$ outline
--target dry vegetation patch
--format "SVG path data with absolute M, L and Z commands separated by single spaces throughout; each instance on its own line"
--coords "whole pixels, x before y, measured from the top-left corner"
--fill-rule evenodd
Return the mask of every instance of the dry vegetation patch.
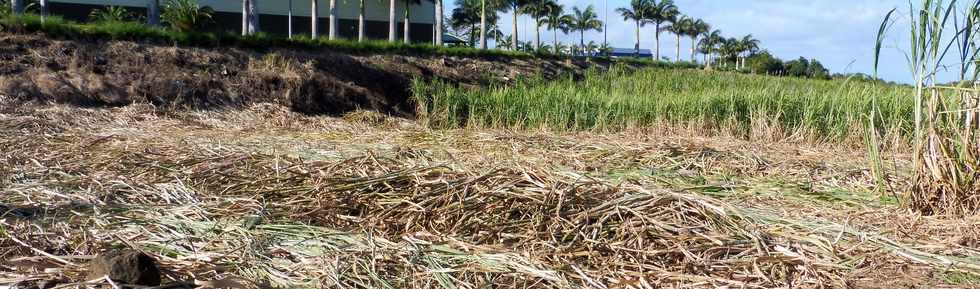
M 90 256 L 108 248 L 133 247 L 160 259 L 166 281 L 213 282 L 264 287 L 393 287 L 397 288 L 572 287 L 867 287 L 891 288 L 905 284 L 964 286 L 978 269 L 975 222 L 952 223 L 905 213 L 885 198 L 867 192 L 873 181 L 861 167 L 860 153 L 841 148 L 777 144 L 751 144 L 738 140 L 603 134 L 450 130 L 432 131 L 408 121 L 361 112 L 340 118 L 306 116 L 274 106 L 253 106 L 246 110 L 161 113 L 149 106 L 91 109 L 63 106 L 0 106 L 0 176 L 3 237 L 0 252 L 7 262 L 0 266 L 0 283 L 36 284 L 37 280 L 57 280 L 63 284 L 85 281 L 84 265 Z M 907 235 L 930 230 L 938 235 Z M 956 229 L 941 233 L 944 224 Z

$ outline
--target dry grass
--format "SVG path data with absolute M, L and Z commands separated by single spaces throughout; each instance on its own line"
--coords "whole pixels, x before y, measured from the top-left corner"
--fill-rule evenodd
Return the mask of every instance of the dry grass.
M 231 287 L 456 288 L 518 287 L 522 288 L 789 287 L 891 287 L 909 284 L 964 286 L 978 273 L 977 222 L 952 223 L 903 213 L 894 204 L 868 192 L 874 183 L 856 153 L 841 149 L 752 144 L 726 139 L 684 140 L 680 138 L 618 134 L 567 134 L 491 131 L 431 131 L 408 122 L 360 112 L 344 119 L 300 116 L 270 105 L 242 111 L 159 114 L 139 105 L 116 109 L 82 109 L 59 106 L 17 107 L 0 105 L 0 200 L 3 235 L 0 242 L 0 284 L 56 279 L 78 287 L 87 257 L 113 246 L 138 248 L 160 259 L 170 280 Z

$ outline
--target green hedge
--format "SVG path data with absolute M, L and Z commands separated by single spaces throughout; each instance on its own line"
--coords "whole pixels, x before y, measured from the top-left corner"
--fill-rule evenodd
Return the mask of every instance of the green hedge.
M 504 57 L 508 58 L 557 57 L 552 55 L 534 55 L 526 53 L 500 50 L 483 50 L 461 47 L 443 47 L 425 44 L 415 44 L 393 43 L 385 41 L 368 41 L 362 42 L 343 40 L 312 39 L 308 37 L 295 36 L 291 39 L 285 37 L 265 34 L 246 36 L 225 32 L 177 32 L 169 29 L 152 27 L 136 22 L 77 23 L 57 17 L 47 17 L 45 21 L 35 15 L 14 16 L 7 15 L 0 17 L 0 30 L 18 33 L 42 33 L 50 37 L 65 39 L 123 40 L 134 41 L 142 41 L 161 44 L 206 47 L 233 46 L 249 48 L 268 48 L 273 47 L 311 49 L 317 50 L 321 49 L 356 54 L 390 54 L 435 55 L 470 57 Z

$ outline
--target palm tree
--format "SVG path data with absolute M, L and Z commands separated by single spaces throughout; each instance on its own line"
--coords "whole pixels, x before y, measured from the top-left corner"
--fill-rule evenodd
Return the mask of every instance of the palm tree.
M 515 51 L 517 50 L 517 46 L 519 42 L 518 37 L 518 17 L 522 10 L 522 6 L 528 4 L 529 0 L 503 0 L 503 4 L 501 8 L 500 12 L 505 12 L 509 11 L 512 12 L 512 24 L 511 45 L 511 49 Z
M 661 0 L 658 2 L 654 0 L 647 20 L 655 24 L 655 35 L 656 47 L 655 60 L 660 60 L 660 39 L 661 25 L 665 22 L 669 22 L 676 18 L 679 13 L 678 7 L 674 4 L 673 0 Z
M 475 47 L 479 31 L 481 4 L 483 0 L 455 0 L 455 7 L 452 11 L 450 20 L 450 24 L 453 29 L 457 31 L 461 31 L 465 30 L 469 37 L 468 42 L 470 47 Z M 495 23 L 497 19 L 490 19 Z M 490 16 L 497 16 L 495 14 Z
M 594 54 L 597 54 L 596 51 L 598 49 L 599 45 L 593 41 L 590 41 L 583 46 L 583 52 L 587 58 L 591 58 Z
M 710 33 L 711 29 L 710 25 L 701 19 L 695 19 L 691 25 L 687 34 L 691 39 L 691 58 L 692 62 L 697 62 L 696 57 L 696 52 L 697 40 L 700 36 L 705 34 Z
M 568 15 L 564 13 L 564 6 L 560 4 L 550 6 L 545 22 L 549 29 L 553 31 L 554 41 L 556 54 L 558 54 L 560 44 L 558 41 L 558 31 L 564 33 L 568 33 L 571 28 L 572 16 Z
M 528 5 L 524 6 L 524 12 L 533 18 L 535 25 L 535 37 L 534 44 L 535 50 L 541 50 L 540 32 L 540 28 L 546 21 L 549 11 L 555 6 L 559 4 L 554 0 L 531 0 Z
M 750 56 L 754 54 L 759 50 L 760 46 L 760 42 L 758 39 L 754 39 L 753 36 L 750 34 L 745 36 L 739 41 L 740 53 L 742 54 L 740 68 L 744 69 L 746 63 L 746 59 Z
M 675 62 L 680 62 L 680 48 L 681 36 L 686 34 L 689 30 L 690 31 L 694 21 L 693 19 L 687 16 L 681 16 L 672 21 L 670 25 L 664 28 L 664 30 L 674 34 L 676 36 L 676 40 L 675 45 L 676 45 Z
M 584 47 L 584 32 L 592 30 L 602 32 L 602 21 L 598 20 L 598 15 L 595 13 L 593 5 L 589 4 L 584 10 L 581 10 L 577 7 L 573 7 L 573 11 L 570 28 L 574 31 L 578 31 L 580 34 L 580 47 Z
M 712 55 L 715 50 L 715 46 L 723 40 L 720 30 L 714 30 L 709 32 L 705 32 L 702 36 L 704 37 L 699 41 L 698 46 L 701 51 L 704 55 L 705 69 L 710 70 L 712 65 Z
M 480 49 L 487 50 L 487 41 L 488 17 L 487 13 L 490 12 L 494 14 L 501 9 L 502 5 L 501 0 L 481 0 L 480 19 Z
M 602 43 L 597 49 L 598 54 L 603 55 L 607 57 L 609 57 L 613 51 L 613 47 L 608 44 L 609 43 Z
M 724 60 L 723 64 L 726 68 L 729 60 L 733 60 L 737 63 L 737 56 L 739 49 L 739 43 L 737 39 L 733 38 L 722 38 L 720 42 L 719 41 L 720 46 L 718 50 L 719 55 L 720 59 Z
M 636 35 L 635 52 L 637 56 L 639 55 L 640 43 L 640 28 L 646 24 L 646 19 L 649 19 L 648 15 L 652 8 L 652 4 L 651 0 L 631 0 L 630 7 L 625 7 L 617 8 L 616 10 L 624 19 L 624 21 L 633 21 L 635 24 L 635 33 Z

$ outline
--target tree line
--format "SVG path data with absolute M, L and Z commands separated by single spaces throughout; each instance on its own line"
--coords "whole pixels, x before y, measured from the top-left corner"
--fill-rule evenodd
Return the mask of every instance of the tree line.
M 402 15 L 403 29 L 402 42 L 410 43 L 411 6 L 427 1 L 435 3 L 435 45 L 442 45 L 442 35 L 445 28 L 451 28 L 461 35 L 465 35 L 469 46 L 487 50 L 488 39 L 496 40 L 498 48 L 543 53 L 581 55 L 608 55 L 612 50 L 608 43 L 585 42 L 585 34 L 592 31 L 601 32 L 606 27 L 592 4 L 582 8 L 575 6 L 568 9 L 556 0 L 455 0 L 455 8 L 451 11 L 448 23 L 443 20 L 442 0 L 388 0 L 389 7 L 389 42 L 398 42 L 396 3 L 400 1 L 407 7 Z M 740 38 L 724 37 L 721 31 L 703 20 L 683 14 L 673 0 L 631 0 L 629 6 L 614 9 L 624 20 L 634 24 L 635 32 L 634 54 L 639 55 L 643 27 L 652 26 L 655 45 L 653 59 L 657 61 L 668 58 L 662 57 L 660 41 L 663 32 L 672 34 L 675 38 L 674 62 L 682 62 L 681 40 L 688 37 L 691 44 L 689 63 L 702 63 L 706 69 L 733 70 L 761 74 L 826 79 L 841 75 L 832 75 L 818 60 L 802 58 L 789 61 L 780 60 L 761 48 L 761 43 L 750 34 Z M 197 0 L 147 0 L 147 24 L 160 25 L 161 19 L 177 31 L 189 31 L 206 27 L 213 11 L 209 7 L 199 7 Z M 242 0 L 242 35 L 252 35 L 260 31 L 257 7 L 259 0 Z M 29 9 L 39 9 L 41 15 L 47 15 L 47 0 L 0 0 L 2 10 L 20 14 Z M 93 21 L 122 21 L 128 18 L 125 9 L 108 6 L 93 13 L 90 17 Z M 518 35 L 519 15 L 528 15 L 534 22 L 534 41 L 520 41 Z M 310 19 L 318 19 L 318 6 L 321 0 L 288 0 L 288 35 L 293 36 L 293 2 L 307 2 L 313 11 Z M 337 0 L 328 0 L 329 22 L 327 38 L 337 39 Z M 358 0 L 359 8 L 357 41 L 365 41 L 365 0 Z M 511 12 L 511 35 L 506 35 L 499 29 L 500 13 Z M 564 34 L 578 34 L 578 44 L 566 46 L 559 39 L 559 33 Z M 316 20 L 310 22 L 312 38 L 320 37 L 320 31 Z M 542 40 L 542 28 L 552 33 L 551 45 Z

